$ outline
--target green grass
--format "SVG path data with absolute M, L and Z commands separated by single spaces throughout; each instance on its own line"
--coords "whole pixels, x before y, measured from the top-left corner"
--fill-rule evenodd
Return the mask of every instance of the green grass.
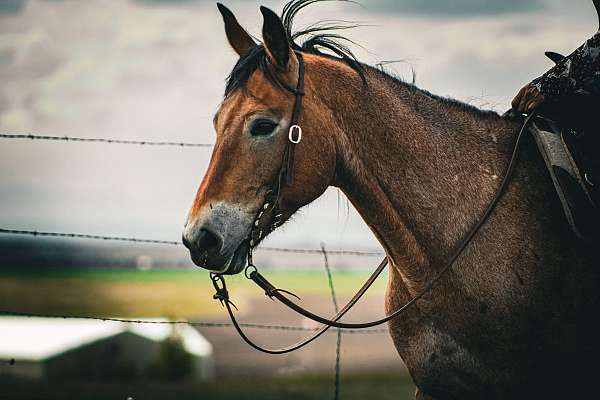
M 25 312 L 76 315 L 87 314 L 99 316 L 141 317 L 200 318 L 219 314 L 223 311 L 212 298 L 214 291 L 207 273 L 199 270 L 163 270 L 135 271 L 98 269 L 84 270 L 45 270 L 36 269 L 27 271 L 5 270 L 0 273 L 0 294 L 3 309 Z M 330 296 L 326 275 L 321 271 L 268 271 L 264 274 L 277 286 L 295 292 L 300 295 L 317 295 Z M 242 275 L 226 278 L 233 297 L 238 306 L 244 306 L 250 297 L 264 297 L 263 293 Z M 367 273 L 341 272 L 333 275 L 337 293 L 343 296 L 350 296 L 359 288 L 367 277 Z M 372 293 L 383 293 L 386 279 L 382 276 L 372 289 Z
M 33 269 L 22 271 L 8 269 L 0 272 L 0 279 L 7 277 L 19 278 L 24 280 L 45 278 L 56 279 L 75 279 L 128 282 L 160 282 L 164 283 L 171 282 L 179 283 L 184 282 L 202 285 L 211 287 L 207 272 L 199 270 L 150 270 L 146 271 L 105 269 L 99 268 L 97 269 L 61 269 L 53 270 Z M 329 293 L 326 274 L 320 271 L 308 271 L 292 270 L 290 271 L 263 271 L 262 273 L 272 281 L 288 288 L 302 289 L 316 293 Z M 362 272 L 338 272 L 333 275 L 337 292 L 354 291 L 368 278 L 368 273 Z M 385 287 L 386 277 L 382 276 L 374 286 L 372 290 L 381 290 Z M 226 278 L 234 284 L 246 281 L 242 274 Z

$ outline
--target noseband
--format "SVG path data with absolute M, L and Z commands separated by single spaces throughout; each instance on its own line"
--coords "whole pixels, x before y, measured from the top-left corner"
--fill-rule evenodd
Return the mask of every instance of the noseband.
M 224 305 L 236 330 L 244 341 L 257 350 L 270 354 L 284 354 L 300 349 L 316 339 L 332 327 L 348 329 L 365 329 L 386 323 L 402 314 L 430 291 L 449 270 L 491 215 L 505 192 L 515 169 L 522 140 L 531 120 L 536 116 L 535 112 L 529 115 L 524 122 L 516 139 L 513 151 L 503 179 L 494 197 L 480 218 L 454 250 L 449 259 L 430 282 L 408 302 L 391 314 L 378 320 L 362 323 L 343 323 L 339 321 L 364 295 L 388 265 L 388 257 L 384 258 L 368 279 L 348 303 L 332 318 L 322 317 L 302 307 L 290 299 L 289 295 L 299 298 L 290 292 L 276 287 L 261 274 L 253 263 L 252 251 L 264 237 L 282 223 L 282 214 L 277 212 L 280 199 L 282 186 L 290 186 L 293 182 L 293 168 L 295 147 L 302 139 L 302 130 L 299 124 L 304 93 L 304 61 L 300 52 L 295 52 L 299 63 L 299 72 L 297 85 L 295 89 L 283 84 L 283 87 L 296 96 L 281 167 L 274 183 L 256 217 L 249 238 L 248 263 L 244 274 L 264 291 L 266 296 L 272 299 L 276 299 L 289 308 L 309 319 L 324 325 L 312 335 L 294 345 L 278 349 L 268 349 L 254 343 L 245 333 L 237 321 L 232 309 L 235 306 L 231 303 L 225 281 L 222 275 L 210 274 L 216 293 L 214 297 Z

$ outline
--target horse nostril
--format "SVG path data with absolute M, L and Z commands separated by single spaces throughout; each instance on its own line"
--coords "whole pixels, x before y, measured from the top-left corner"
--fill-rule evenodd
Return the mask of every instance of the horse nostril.
M 218 252 L 221 247 L 221 242 L 216 234 L 205 228 L 202 228 L 200 231 L 196 244 L 197 244 L 197 248 L 201 251 L 205 251 Z
M 191 243 L 186 237 L 184 233 L 182 236 L 182 242 L 185 247 L 190 250 L 192 250 Z

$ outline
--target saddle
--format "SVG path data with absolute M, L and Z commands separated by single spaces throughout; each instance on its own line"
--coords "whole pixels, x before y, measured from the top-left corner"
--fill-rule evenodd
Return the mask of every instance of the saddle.
M 600 211 L 598 207 L 600 203 L 600 169 L 600 164 L 593 153 L 600 149 L 597 143 L 600 138 L 600 132 L 592 132 L 592 128 L 578 127 L 563 125 L 549 118 L 539 116 L 534 118 L 530 125 L 529 130 L 536 142 L 553 182 L 567 220 L 575 234 L 584 241 L 600 237 Z

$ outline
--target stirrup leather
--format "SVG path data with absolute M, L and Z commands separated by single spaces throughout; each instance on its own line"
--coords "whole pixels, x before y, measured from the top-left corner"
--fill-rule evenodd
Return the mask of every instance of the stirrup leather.
M 572 129 L 561 127 L 554 121 L 541 117 L 536 117 L 530 126 L 530 130 L 536 142 L 553 182 L 566 218 L 574 233 L 581 239 L 589 239 L 598 235 L 598 227 L 599 213 L 592 194 L 594 184 L 590 179 L 590 171 L 585 171 L 585 166 L 580 163 L 575 156 L 577 141 L 573 140 L 579 133 Z

